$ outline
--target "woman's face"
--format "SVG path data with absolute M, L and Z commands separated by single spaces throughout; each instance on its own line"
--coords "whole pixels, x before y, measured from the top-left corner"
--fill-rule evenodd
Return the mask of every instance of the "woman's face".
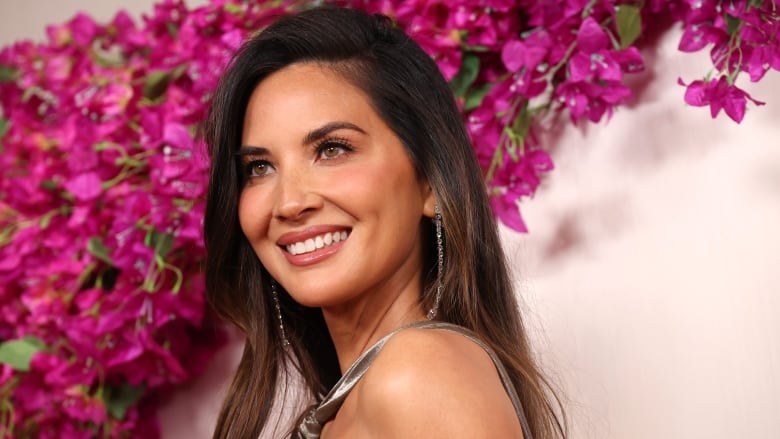
M 399 139 L 372 108 L 366 95 L 332 70 L 315 63 L 293 64 L 269 76 L 257 86 L 250 98 L 244 121 L 240 159 L 247 179 L 239 200 L 239 219 L 242 230 L 264 266 L 298 303 L 311 307 L 336 306 L 369 294 L 396 293 L 411 288 L 419 294 L 422 262 L 421 239 L 421 222 L 424 216 L 432 217 L 434 201 L 428 184 L 417 177 L 412 164 Z

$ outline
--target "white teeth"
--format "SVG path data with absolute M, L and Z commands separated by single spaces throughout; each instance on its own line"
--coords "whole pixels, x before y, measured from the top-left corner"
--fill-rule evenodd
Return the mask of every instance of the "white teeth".
M 347 231 L 343 231 L 339 232 L 327 233 L 302 241 L 287 245 L 286 250 L 293 255 L 297 255 L 314 251 L 339 242 L 346 240 L 349 235 Z

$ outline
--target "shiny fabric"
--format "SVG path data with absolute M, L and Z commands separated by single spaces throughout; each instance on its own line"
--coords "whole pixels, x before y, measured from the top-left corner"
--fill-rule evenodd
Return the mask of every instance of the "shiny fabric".
M 319 439 L 323 425 L 334 418 L 349 393 L 366 372 L 387 341 L 400 331 L 411 328 L 424 329 L 436 329 L 445 330 L 465 336 L 483 348 L 488 354 L 494 363 L 508 395 L 514 407 L 522 428 L 524 439 L 533 439 L 522 407 L 519 398 L 505 369 L 493 350 L 468 329 L 448 323 L 432 321 L 423 321 L 414 323 L 399 328 L 382 338 L 358 358 L 335 385 L 318 406 L 310 411 L 299 426 L 296 439 Z

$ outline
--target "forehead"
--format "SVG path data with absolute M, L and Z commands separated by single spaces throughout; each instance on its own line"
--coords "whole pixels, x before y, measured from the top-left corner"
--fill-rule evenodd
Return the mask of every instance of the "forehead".
M 375 112 L 366 94 L 333 68 L 323 64 L 314 62 L 293 64 L 270 75 L 260 82 L 253 91 L 246 109 L 244 124 L 244 138 L 256 131 L 266 132 L 272 129 L 290 128 L 296 126 L 306 129 L 336 120 L 348 121 L 367 129 L 385 127 L 384 123 Z

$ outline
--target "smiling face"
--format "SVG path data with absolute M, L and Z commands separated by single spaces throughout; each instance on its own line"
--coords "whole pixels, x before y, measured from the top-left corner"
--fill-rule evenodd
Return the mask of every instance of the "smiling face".
M 400 140 L 375 112 L 365 94 L 332 70 L 315 63 L 302 63 L 289 66 L 267 77 L 256 88 L 250 98 L 244 120 L 240 158 L 246 181 L 239 199 L 239 220 L 243 232 L 264 266 L 298 303 L 312 307 L 338 306 L 365 299 L 369 303 L 402 294 L 420 294 L 422 264 L 421 221 L 433 214 L 434 200 L 428 184 L 419 178 Z

